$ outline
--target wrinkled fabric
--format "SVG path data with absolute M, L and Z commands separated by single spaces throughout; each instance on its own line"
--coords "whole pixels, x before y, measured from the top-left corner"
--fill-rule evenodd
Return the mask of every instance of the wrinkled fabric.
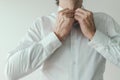
M 44 80 L 103 80 L 103 75 L 105 70 L 105 66 L 106 60 L 108 60 L 112 63 L 120 67 L 120 27 L 114 19 L 110 16 L 108 14 L 102 13 L 93 12 L 94 20 L 95 22 L 96 32 L 91 41 L 88 40 L 81 32 L 79 24 L 74 24 L 72 29 L 70 33 L 62 43 L 57 37 L 53 31 L 54 27 L 55 29 L 55 24 L 57 16 L 57 12 L 56 12 L 47 16 L 43 16 L 39 18 L 38 18 L 34 21 L 32 26 L 29 28 L 24 38 L 20 40 L 17 47 L 9 52 L 7 61 L 5 69 L 5 73 L 8 80 L 18 80 L 23 77 L 30 74 L 31 73 L 40 67 L 42 75 L 39 76 Z M 63 8 L 59 7 L 58 11 L 63 10 L 61 9 Z

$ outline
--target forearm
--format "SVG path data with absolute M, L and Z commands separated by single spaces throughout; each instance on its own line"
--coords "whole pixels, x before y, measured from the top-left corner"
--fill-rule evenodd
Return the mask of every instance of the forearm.
M 55 35 L 54 33 L 50 33 L 49 35 L 40 41 L 41 42 L 35 43 L 35 42 L 30 45 L 26 48 L 25 49 L 17 50 L 14 52 L 14 55 L 10 56 L 8 59 L 6 66 L 6 74 L 9 80 L 18 80 L 20 78 L 24 77 L 24 76 L 29 74 L 34 71 L 39 67 L 41 67 L 41 66 L 44 62 L 50 55 L 54 53 L 55 50 L 61 46 L 61 43 Z
M 113 39 L 104 34 L 99 31 L 98 30 L 95 34 L 95 35 L 91 41 L 89 43 L 90 46 L 92 47 L 102 55 L 108 60 L 112 62 L 114 64 L 115 64 L 120 67 L 120 37 L 117 37 Z

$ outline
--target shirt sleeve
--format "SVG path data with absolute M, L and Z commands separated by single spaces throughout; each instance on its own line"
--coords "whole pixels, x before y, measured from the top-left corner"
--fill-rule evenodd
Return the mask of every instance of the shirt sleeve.
M 109 15 L 106 21 L 107 29 L 108 30 L 106 30 L 108 34 L 109 35 L 102 33 L 104 32 L 102 32 L 98 30 L 96 30 L 96 32 L 92 39 L 88 44 L 92 47 L 102 55 L 108 60 L 112 62 L 114 64 L 120 67 L 120 26 L 116 23 L 118 22 L 114 22 L 116 21 L 111 17 Z
M 55 50 L 59 48 L 62 44 L 55 34 L 54 32 L 50 32 L 46 37 L 42 38 L 41 37 L 41 27 L 43 27 L 41 23 L 42 23 L 41 20 L 36 20 L 33 24 L 28 30 L 26 36 L 21 40 L 20 41 L 17 47 L 9 52 L 9 54 L 6 65 L 5 69 L 5 73 L 8 80 L 17 80 L 31 73 L 37 69 L 38 68 L 43 66 L 44 62 L 50 55 L 54 53 Z

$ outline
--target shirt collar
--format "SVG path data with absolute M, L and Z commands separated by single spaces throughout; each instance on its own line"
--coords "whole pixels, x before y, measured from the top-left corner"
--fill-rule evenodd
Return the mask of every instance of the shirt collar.
M 58 12 L 62 10 L 64 9 L 60 6 L 58 6 Z
M 56 11 L 58 12 L 64 9 L 60 6 L 58 6 L 58 10 Z M 78 26 L 80 25 L 77 23 L 76 23 L 73 25 Z M 56 15 L 53 16 L 57 17 L 57 14 L 56 12 Z M 83 5 L 82 8 L 84 8 Z M 76 27 L 76 28 L 77 28 L 78 27 Z
M 62 10 L 64 9 L 60 6 L 58 6 L 58 12 Z M 84 8 L 83 4 L 81 8 L 83 8 L 84 10 Z

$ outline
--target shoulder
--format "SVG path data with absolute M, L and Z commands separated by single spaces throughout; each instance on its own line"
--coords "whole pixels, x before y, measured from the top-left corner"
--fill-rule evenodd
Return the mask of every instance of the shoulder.
M 104 28 L 103 29 L 106 27 L 110 26 L 111 25 L 112 26 L 115 22 L 115 21 L 109 14 L 101 12 L 94 12 L 93 14 L 94 20 L 96 27 L 100 28 Z M 101 27 L 101 26 L 102 26 L 103 27 Z
M 48 16 L 40 16 L 42 17 L 38 17 L 33 21 L 33 25 L 34 24 L 38 25 L 46 23 L 47 19 L 48 21 Z
M 33 24 L 32 29 L 36 32 L 38 32 L 43 35 L 49 33 L 51 30 L 52 32 L 52 30 L 54 26 L 54 24 L 53 24 L 55 17 L 54 19 L 54 15 L 53 17 L 50 13 L 49 15 L 38 17 L 33 21 Z
M 112 35 L 116 32 L 120 32 L 116 30 L 120 30 L 118 29 L 119 27 L 118 28 L 119 25 L 115 20 L 113 17 L 106 13 L 100 12 L 95 13 L 97 12 L 93 13 L 94 17 L 94 21 L 97 29 L 98 29 L 103 32 L 107 34 L 109 34 L 109 36 L 114 36 Z
M 32 24 L 30 28 L 36 29 L 40 29 L 50 22 L 49 17 L 50 16 L 39 16 L 41 17 L 36 17 L 32 22 Z
M 37 17 L 34 21 L 34 23 L 40 25 L 44 26 L 46 24 L 51 24 L 51 23 L 55 18 L 56 17 L 55 13 L 51 13 L 51 14 L 45 16 Z
M 93 12 L 94 19 L 97 20 L 101 20 L 106 21 L 114 19 L 112 17 L 112 16 L 109 15 L 109 14 L 102 12 Z

